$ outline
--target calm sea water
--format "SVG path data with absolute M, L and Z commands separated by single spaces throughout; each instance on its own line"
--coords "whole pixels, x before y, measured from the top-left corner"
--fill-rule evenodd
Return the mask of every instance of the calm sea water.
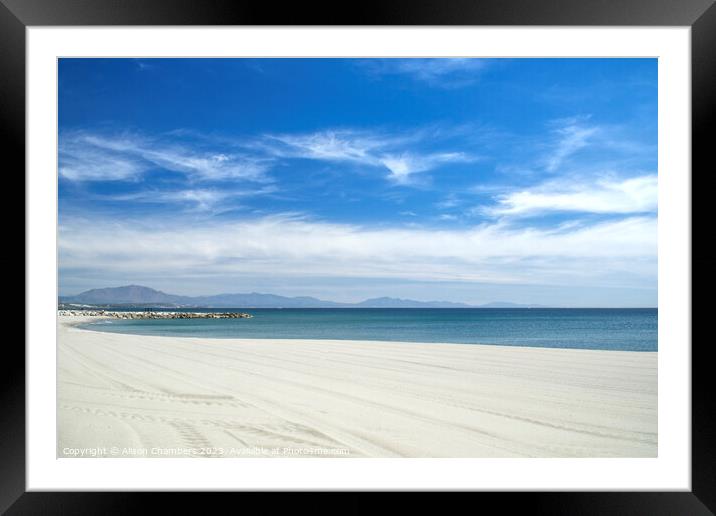
M 213 311 L 238 311 L 250 313 L 255 317 L 248 319 L 118 320 L 99 321 L 84 325 L 87 329 L 132 334 L 188 337 L 235 338 L 330 339 L 429 342 L 591 349 L 649 351 L 657 351 L 657 309 L 236 309 L 218 309 Z

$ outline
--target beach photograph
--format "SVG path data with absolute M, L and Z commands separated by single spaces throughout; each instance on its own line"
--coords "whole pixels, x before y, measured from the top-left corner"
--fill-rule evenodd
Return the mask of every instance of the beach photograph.
M 58 58 L 57 212 L 57 458 L 658 458 L 658 224 L 657 58 L 378 58 Z

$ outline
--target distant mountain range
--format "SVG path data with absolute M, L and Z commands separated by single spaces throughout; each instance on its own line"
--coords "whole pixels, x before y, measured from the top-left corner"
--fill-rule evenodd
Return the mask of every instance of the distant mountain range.
M 342 303 L 322 300 L 308 296 L 294 297 L 287 297 L 271 294 L 251 293 L 222 294 L 210 296 L 182 296 L 169 294 L 147 287 L 136 285 L 118 287 L 94 289 L 86 291 L 74 296 L 60 296 L 59 302 L 63 304 L 111 306 L 124 305 L 162 307 L 248 308 L 468 308 L 472 307 L 489 308 L 537 308 L 541 305 L 524 305 L 512 303 L 498 302 L 478 306 L 444 301 L 419 301 L 386 297 L 375 298 L 356 303 Z

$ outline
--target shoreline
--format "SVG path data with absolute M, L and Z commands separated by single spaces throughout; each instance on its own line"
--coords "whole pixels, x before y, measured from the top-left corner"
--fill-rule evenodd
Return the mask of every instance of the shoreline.
M 290 343 L 295 342 L 341 342 L 386 344 L 423 345 L 430 346 L 434 345 L 443 346 L 479 346 L 499 348 L 518 348 L 534 350 L 545 349 L 580 351 L 605 351 L 623 353 L 658 353 L 658 350 L 610 349 L 567 347 L 529 345 L 523 344 L 499 344 L 483 342 L 434 342 L 399 340 L 351 339 L 329 338 L 318 337 L 308 338 L 299 337 L 293 338 L 249 337 L 241 337 L 205 336 L 199 337 L 188 335 L 160 335 L 148 333 L 127 333 L 83 327 L 84 331 L 106 334 L 105 333 L 129 336 L 175 339 L 205 339 L 223 341 L 244 341 L 251 342 L 270 341 Z M 92 316 L 68 316 L 58 315 L 58 321 L 62 319 L 82 319 L 75 322 L 65 323 L 77 327 L 87 323 L 100 322 L 104 320 L 109 321 L 117 318 L 112 317 Z
M 58 456 L 64 456 L 359 457 L 655 457 L 657 453 L 657 421 L 656 372 L 657 352 L 374 341 L 278 339 L 222 339 L 136 335 L 86 330 L 75 326 L 96 318 L 58 317 Z

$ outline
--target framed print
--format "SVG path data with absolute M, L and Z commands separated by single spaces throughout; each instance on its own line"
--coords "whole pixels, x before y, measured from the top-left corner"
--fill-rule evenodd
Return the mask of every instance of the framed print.
M 450 6 L 382 4 L 345 19 L 326 13 L 245 11 L 235 5 L 156 2 L 141 4 L 3 1 L 2 110 L 10 145 L 26 177 L 26 347 L 6 361 L 3 505 L 11 515 L 65 509 L 105 512 L 142 503 L 130 494 L 87 494 L 82 491 L 480 491 L 528 491 L 521 500 L 542 513 L 580 513 L 710 514 L 713 509 L 713 423 L 707 394 L 712 386 L 703 344 L 693 342 L 692 270 L 703 270 L 696 285 L 704 291 L 711 285 L 709 256 L 692 234 L 709 216 L 692 210 L 694 196 L 709 191 L 704 170 L 716 67 L 712 53 L 716 12 L 710 1 L 569 5 L 548 1 L 522 5 L 456 3 Z

